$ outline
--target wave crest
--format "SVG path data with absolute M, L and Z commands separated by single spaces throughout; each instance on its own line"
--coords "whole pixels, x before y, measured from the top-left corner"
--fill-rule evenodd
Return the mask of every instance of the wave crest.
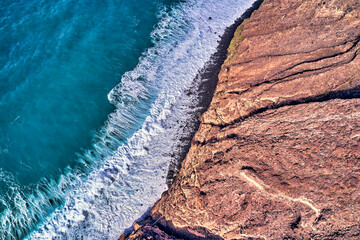
M 109 101 L 115 105 L 116 109 L 109 117 L 107 122 L 97 135 L 94 148 L 79 156 L 80 166 L 76 169 L 68 169 L 58 182 L 48 182 L 46 188 L 52 193 L 35 196 L 32 206 L 42 206 L 54 196 L 64 200 L 64 204 L 44 220 L 44 224 L 29 236 L 30 239 L 48 239 L 54 237 L 62 239 L 73 239 L 81 237 L 87 239 L 115 239 L 153 204 L 167 188 L 165 180 L 170 163 L 174 156 L 170 154 L 186 143 L 182 139 L 196 127 L 196 116 L 200 109 L 197 104 L 199 100 L 199 93 L 185 94 L 194 89 L 198 89 L 201 82 L 197 75 L 216 51 L 220 35 L 254 2 L 250 0 L 227 0 L 223 1 L 209 0 L 198 1 L 190 0 L 169 8 L 163 7 L 159 12 L 159 22 L 151 35 L 154 46 L 144 53 L 135 69 L 123 75 L 119 84 L 111 90 L 108 96 Z M 42 215 L 41 208 L 32 207 L 26 216 L 32 218 Z

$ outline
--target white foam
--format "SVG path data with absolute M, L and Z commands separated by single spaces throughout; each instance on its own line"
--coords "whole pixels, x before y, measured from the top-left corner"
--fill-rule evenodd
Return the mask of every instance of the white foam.
M 166 175 L 172 158 L 169 153 L 181 144 L 182 138 L 194 125 L 195 112 L 199 109 L 194 109 L 198 100 L 197 96 L 184 94 L 187 90 L 197 88 L 200 83 L 196 76 L 215 52 L 220 38 L 226 27 L 231 25 L 252 4 L 253 0 L 190 0 L 170 9 L 162 9 L 159 13 L 159 23 L 151 35 L 155 45 L 146 52 L 135 69 L 123 75 L 121 83 L 108 94 L 109 101 L 117 106 L 117 110 L 109 116 L 109 120 L 98 136 L 98 143 L 94 146 L 95 151 L 85 153 L 84 164 L 97 156 L 105 159 L 97 164 L 88 164 L 93 169 L 85 179 L 71 170 L 59 183 L 50 183 L 58 189 L 66 189 L 65 205 L 53 213 L 38 230 L 30 235 L 28 239 L 76 239 L 115 239 L 161 197 L 162 192 L 166 190 Z M 131 129 L 135 131 L 125 144 L 121 142 L 121 135 Z M 143 114 L 150 108 L 144 121 L 136 115 Z

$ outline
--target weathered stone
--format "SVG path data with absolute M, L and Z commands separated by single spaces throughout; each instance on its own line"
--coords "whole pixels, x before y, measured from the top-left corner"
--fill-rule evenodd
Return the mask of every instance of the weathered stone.
M 211 142 L 194 145 L 191 149 L 177 179 L 168 193 L 153 209 L 153 213 L 161 215 L 178 227 L 199 226 L 208 229 L 211 233 L 226 239 L 235 239 L 250 236 L 268 239 L 277 239 L 283 236 L 306 240 L 315 234 L 331 234 L 350 227 L 358 230 L 360 221 L 360 191 L 359 187 L 360 171 L 360 99 L 336 99 L 322 102 L 307 103 L 268 110 L 240 122 L 221 129 Z

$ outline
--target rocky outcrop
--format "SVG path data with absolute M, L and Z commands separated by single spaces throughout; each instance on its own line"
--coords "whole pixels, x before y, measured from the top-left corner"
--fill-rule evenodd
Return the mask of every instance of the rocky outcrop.
M 201 125 L 193 139 L 191 147 L 173 184 L 151 211 L 151 217 L 140 223 L 126 239 L 360 239 L 360 42 L 360 2 L 356 0 L 265 0 L 257 11 L 237 29 L 229 48 L 229 54 L 219 75 L 219 81 L 212 101 L 208 109 L 201 117 Z

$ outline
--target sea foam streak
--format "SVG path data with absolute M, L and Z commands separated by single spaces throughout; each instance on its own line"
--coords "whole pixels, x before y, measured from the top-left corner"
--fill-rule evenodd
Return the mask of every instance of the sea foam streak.
M 115 239 L 150 207 L 158 200 L 161 194 L 167 188 L 165 178 L 172 158 L 169 153 L 173 152 L 175 147 L 181 145 L 181 140 L 188 128 L 193 128 L 195 115 L 199 110 L 194 108 L 198 100 L 198 96 L 184 94 L 189 90 L 197 88 L 201 81 L 195 77 L 205 65 L 216 50 L 219 38 L 224 32 L 225 28 L 233 23 L 252 4 L 254 0 L 226 0 L 222 1 L 212 0 L 191 1 L 191 0 L 170 9 L 162 9 L 159 14 L 159 22 L 151 36 L 155 46 L 146 52 L 135 69 L 124 74 L 119 85 L 108 94 L 109 101 L 116 105 L 117 110 L 109 116 L 107 123 L 98 135 L 98 141 L 93 150 L 87 152 L 81 157 L 83 165 L 92 169 L 86 178 L 74 170 L 69 170 L 58 183 L 48 183 L 48 192 L 65 198 L 65 205 L 53 213 L 37 231 L 28 236 L 29 239 L 49 239 L 56 237 L 63 239 Z M 130 129 L 135 129 L 132 136 L 123 135 Z M 41 195 L 36 195 L 38 199 L 34 203 L 41 202 Z M 143 117 L 144 111 L 147 115 L 144 121 L 138 121 Z M 125 137 L 130 137 L 126 143 L 122 143 Z M 99 157 L 104 161 L 94 161 Z M 137 124 L 142 126 L 137 130 Z

